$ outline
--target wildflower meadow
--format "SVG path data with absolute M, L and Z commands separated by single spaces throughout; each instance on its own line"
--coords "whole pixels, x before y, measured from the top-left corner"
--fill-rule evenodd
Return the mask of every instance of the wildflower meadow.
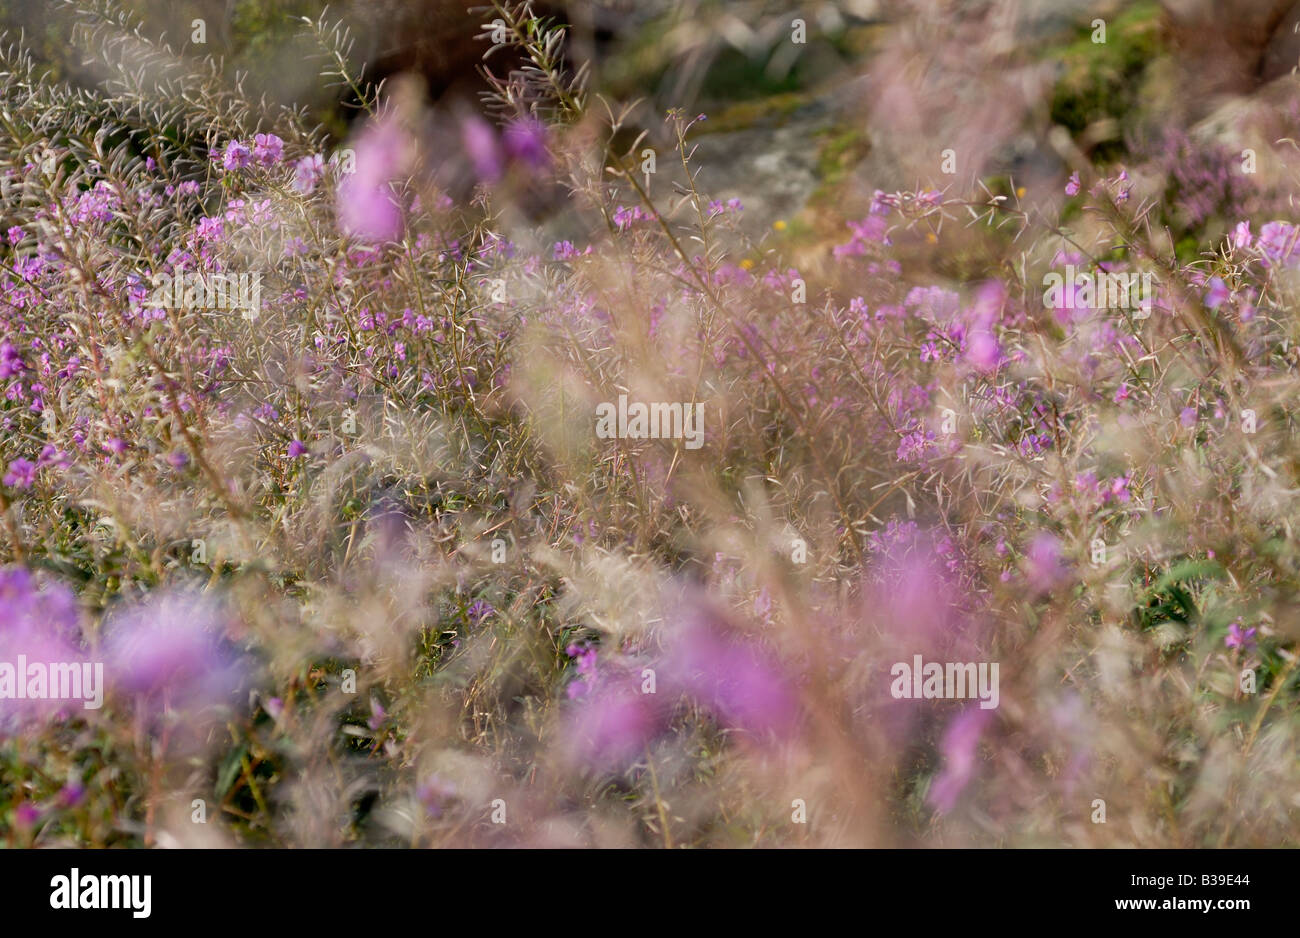
M 273 2 L 181 5 L 60 0 L 8 15 L 0 59 L 0 840 L 9 848 L 901 848 L 1246 848 L 1295 846 L 1300 835 L 1300 208 L 1300 83 L 1292 4 L 916 0 L 441 4 Z

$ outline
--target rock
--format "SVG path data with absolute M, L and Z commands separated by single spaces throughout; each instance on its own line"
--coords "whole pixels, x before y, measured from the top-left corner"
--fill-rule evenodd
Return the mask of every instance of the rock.
M 1261 78 L 1266 82 L 1291 73 L 1300 65 L 1300 2 L 1297 2 L 1286 12 L 1276 26 L 1265 49 L 1261 67 Z
M 1187 93 L 1207 96 L 1225 93 L 1242 93 L 1250 91 L 1264 81 L 1264 66 L 1269 48 L 1284 17 L 1297 6 L 1294 0 L 1162 0 L 1162 5 L 1168 16 L 1174 41 L 1186 66 Z M 1279 44 L 1276 54 L 1280 60 L 1288 51 Z

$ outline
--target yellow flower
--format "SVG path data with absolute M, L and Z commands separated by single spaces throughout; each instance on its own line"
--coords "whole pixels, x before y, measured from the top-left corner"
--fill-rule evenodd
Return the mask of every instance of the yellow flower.
M 748 258 L 744 258 L 740 263 L 740 267 L 745 270 L 751 270 L 754 266 L 754 261 Z
M 933 232 L 929 232 L 926 236 L 927 242 L 932 244 L 937 243 L 937 235 Z
M 1017 198 L 1023 198 L 1027 192 L 1026 188 L 1022 186 L 1016 189 L 1016 194 Z
M 773 224 L 773 228 L 777 231 L 783 231 L 787 229 L 787 224 L 784 220 L 778 219 Z

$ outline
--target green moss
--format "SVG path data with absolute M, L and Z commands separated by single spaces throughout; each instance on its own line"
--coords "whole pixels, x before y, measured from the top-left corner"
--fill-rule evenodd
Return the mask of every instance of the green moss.
M 1096 122 L 1109 118 L 1117 120 L 1123 129 L 1131 122 L 1141 103 L 1138 92 L 1146 69 L 1163 50 L 1161 10 L 1157 2 L 1140 2 L 1130 8 L 1106 26 L 1106 43 L 1093 43 L 1090 25 L 1070 45 L 1050 47 L 1044 50 L 1042 59 L 1063 63 L 1064 73 L 1054 89 L 1051 102 L 1051 119 L 1077 135 Z M 1093 156 L 1102 160 L 1114 159 L 1123 152 L 1121 140 L 1110 140 L 1099 144 Z
M 818 147 L 817 172 L 820 184 L 807 200 L 810 206 L 826 206 L 835 203 L 839 197 L 839 186 L 852 170 L 868 153 L 871 147 L 869 136 L 862 130 L 850 127 L 834 126 L 817 132 Z M 793 238 L 798 232 L 792 228 L 786 235 Z
M 823 184 L 832 185 L 841 182 L 851 169 L 866 156 L 870 149 L 870 141 L 866 133 L 857 128 L 829 128 L 820 135 L 825 137 L 818 154 L 818 174 Z

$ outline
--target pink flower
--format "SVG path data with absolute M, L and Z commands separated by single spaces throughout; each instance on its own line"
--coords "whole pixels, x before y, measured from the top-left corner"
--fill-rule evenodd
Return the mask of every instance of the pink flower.
M 535 117 L 529 116 L 511 121 L 506 127 L 503 134 L 503 143 L 510 158 L 533 169 L 541 169 L 548 165 L 550 156 L 547 146 L 545 125 Z
M 0 567 L 0 660 L 13 666 L 16 672 L 19 655 L 27 659 L 29 673 L 33 664 L 81 664 L 85 657 L 80 650 L 80 616 L 76 600 L 71 591 L 59 584 L 41 588 L 29 571 L 21 567 Z M 58 715 L 84 711 L 84 702 L 74 700 L 29 698 L 19 700 L 5 699 L 0 707 L 0 731 L 11 731 Z M 28 681 L 29 674 L 13 673 L 14 681 Z
M 302 158 L 294 164 L 295 175 L 291 186 L 295 192 L 302 194 L 310 194 L 324 176 L 324 161 L 322 155 L 314 154 Z
M 1230 298 L 1231 294 L 1222 278 L 1216 276 L 1211 279 L 1208 284 L 1209 288 L 1205 296 L 1205 303 L 1208 308 L 1212 309 L 1216 309 Z
M 399 237 L 403 228 L 403 216 L 391 185 L 405 161 L 405 142 L 400 129 L 391 116 L 384 116 L 371 122 L 363 131 L 355 146 L 355 172 L 345 176 L 339 186 L 337 194 L 337 212 L 340 225 L 345 232 L 373 242 L 391 241 Z
M 1285 222 L 1275 221 L 1264 225 L 1257 241 L 1257 246 L 1263 253 L 1263 266 L 1268 267 L 1274 264 L 1291 262 L 1293 266 L 1300 257 L 1300 247 L 1297 243 L 1300 237 L 1296 227 Z
M 1069 196 L 1074 196 L 1078 194 L 1081 188 L 1081 181 L 1077 170 L 1070 175 L 1065 188 L 1065 193 Z
M 1066 571 L 1064 564 L 1061 543 L 1055 536 L 1047 532 L 1039 532 L 1031 542 L 1026 553 L 1026 563 L 1025 572 L 1031 586 L 1040 592 L 1048 592 L 1065 579 Z
M 1131 495 L 1129 491 L 1130 477 L 1126 474 L 1112 480 L 1110 490 L 1107 494 L 1107 499 L 1113 498 L 1122 503 L 1126 503 L 1130 501 Z
M 3 479 L 4 485 L 24 489 L 30 488 L 35 483 L 37 466 L 29 460 L 19 457 L 9 463 L 8 469 Z
M 1253 627 L 1243 631 L 1239 621 L 1231 624 L 1229 628 L 1229 632 L 1224 641 L 1226 646 L 1246 649 L 1255 645 L 1255 637 L 1258 628 Z
M 967 342 L 964 354 L 966 359 L 972 366 L 981 371 L 987 372 L 995 370 L 1002 359 L 1002 348 L 990 330 L 984 327 L 977 327 L 970 336 Z
M 230 171 L 244 168 L 250 165 L 252 160 L 252 153 L 249 147 L 245 144 L 235 140 L 230 140 L 226 147 L 222 159 L 222 165 L 225 170 Z
M 151 594 L 144 602 L 111 610 L 104 624 L 106 671 L 114 676 L 110 685 L 132 695 L 157 718 L 173 712 L 187 716 L 186 727 L 198 731 L 197 717 L 211 715 L 214 707 L 230 701 L 241 680 L 234 658 L 221 640 L 227 620 L 212 599 L 196 591 Z
M 663 715 L 660 711 L 656 694 L 642 694 L 639 681 L 631 672 L 617 678 L 608 678 L 573 704 L 565 719 L 564 733 L 570 758 L 598 769 L 612 770 L 624 766 L 642 754 L 647 744 L 663 727 Z
M 950 723 L 945 733 L 941 747 L 945 761 L 944 767 L 931 785 L 927 800 L 940 813 L 950 813 L 955 805 L 958 798 L 974 776 L 977 765 L 977 753 L 979 741 L 992 715 L 992 711 L 975 704 L 968 707 Z
M 255 135 L 252 158 L 261 165 L 268 166 L 278 163 L 283 158 L 283 140 L 274 134 L 264 134 L 260 133 Z
M 468 116 L 461 121 L 461 134 L 463 147 L 476 177 L 481 183 L 492 184 L 500 180 L 504 172 L 504 156 L 493 127 L 483 118 L 475 114 Z
M 791 685 L 774 660 L 753 643 L 744 639 L 726 626 L 719 615 L 707 607 L 707 600 L 699 600 L 696 606 L 681 610 L 682 624 L 673 636 L 670 650 L 660 669 L 660 681 L 689 695 L 714 713 L 723 724 L 758 735 L 788 736 L 794 730 L 798 717 L 798 702 Z

